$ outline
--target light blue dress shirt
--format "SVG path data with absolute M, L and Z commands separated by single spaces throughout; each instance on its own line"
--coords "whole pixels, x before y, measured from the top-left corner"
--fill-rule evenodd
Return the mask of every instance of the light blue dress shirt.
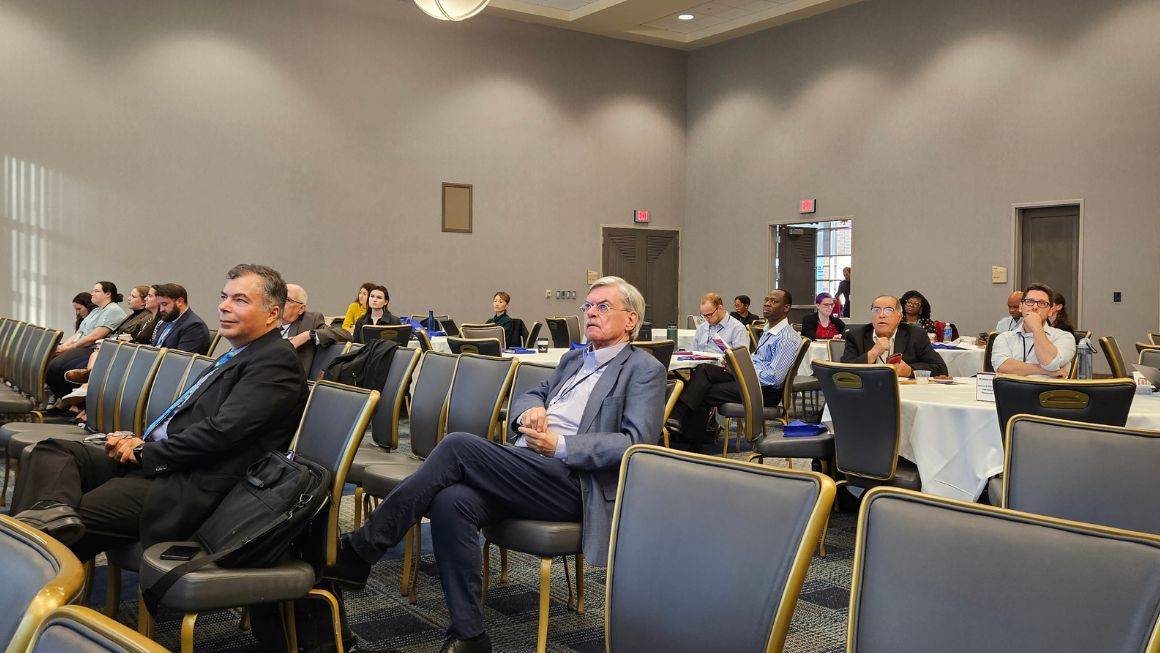
M 711 325 L 707 321 L 700 323 L 695 332 L 692 347 L 693 351 L 724 352 L 721 348 L 712 341 L 718 337 L 727 344 L 727 348 L 742 346 L 748 346 L 750 341 L 747 327 L 738 320 L 727 313 L 725 318 L 715 325 Z
M 757 349 L 753 357 L 753 362 L 762 386 L 783 387 L 802 341 L 800 336 L 789 324 L 787 318 L 775 325 L 767 328 L 759 341 Z

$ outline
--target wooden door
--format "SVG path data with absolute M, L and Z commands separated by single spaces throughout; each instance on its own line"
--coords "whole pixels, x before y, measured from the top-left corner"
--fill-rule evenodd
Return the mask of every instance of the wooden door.
M 659 326 L 678 322 L 679 231 L 621 228 L 604 228 L 602 274 L 620 276 L 638 288 L 644 296 L 646 304 L 645 320 Z M 646 339 L 650 334 L 642 334 Z

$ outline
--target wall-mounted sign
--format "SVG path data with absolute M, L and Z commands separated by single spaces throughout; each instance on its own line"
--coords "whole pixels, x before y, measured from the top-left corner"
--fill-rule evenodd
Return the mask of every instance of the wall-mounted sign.
M 633 217 L 634 223 L 649 223 L 649 211 L 644 209 L 633 210 Z
M 812 199 L 804 199 L 800 201 L 799 208 L 799 214 L 811 214 L 816 212 L 816 199 L 810 198 Z

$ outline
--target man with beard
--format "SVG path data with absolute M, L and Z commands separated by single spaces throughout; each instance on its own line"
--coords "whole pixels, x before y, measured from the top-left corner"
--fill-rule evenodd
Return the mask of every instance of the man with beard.
M 172 283 L 158 285 L 156 292 L 160 321 L 154 330 L 152 345 L 159 347 L 164 347 L 199 354 L 207 354 L 211 340 L 208 328 L 202 319 L 189 308 L 187 291 L 183 286 Z

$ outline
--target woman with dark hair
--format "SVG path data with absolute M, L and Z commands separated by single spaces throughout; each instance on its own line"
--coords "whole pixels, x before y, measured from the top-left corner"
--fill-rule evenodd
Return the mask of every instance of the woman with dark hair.
M 1076 331 L 1074 324 L 1072 324 L 1066 308 L 1066 299 L 1060 292 L 1054 292 L 1053 299 L 1053 305 L 1048 319 L 1049 325 L 1057 329 L 1073 333 Z M 1076 338 L 1078 343 L 1079 338 L 1078 335 Z
M 357 321 L 366 314 L 367 310 L 368 300 L 370 291 L 379 286 L 371 282 L 366 282 L 361 285 L 357 295 L 356 300 L 349 305 L 343 320 L 343 328 L 349 332 L 353 330 Z
M 845 329 L 845 324 L 835 313 L 836 299 L 828 293 L 822 292 L 815 297 L 816 312 L 803 316 L 801 334 L 805 338 L 816 340 L 841 339 Z
M 937 334 L 938 330 L 936 324 L 931 318 L 931 306 L 928 300 L 917 290 L 908 290 L 900 299 L 903 311 L 903 322 L 909 324 L 916 324 L 928 333 Z
M 72 302 L 74 313 L 76 317 L 74 327 L 74 331 L 79 329 L 81 323 L 88 315 L 93 310 L 97 308 L 92 302 L 91 294 L 88 292 L 81 292 L 74 296 Z
M 501 290 L 493 294 L 492 305 L 494 315 L 485 322 L 500 326 L 504 329 L 505 337 L 505 347 L 517 347 L 522 345 L 523 338 L 527 335 L 522 321 L 515 320 L 508 315 L 508 308 L 510 301 L 510 294 Z
M 70 392 L 71 386 L 64 376 L 69 370 L 84 368 L 96 342 L 109 336 L 127 318 L 127 313 L 119 304 L 123 297 L 117 290 L 116 285 L 108 281 L 97 281 L 90 292 L 92 303 L 96 306 L 82 321 L 77 330 L 68 340 L 60 344 L 56 350 L 56 355 L 49 364 L 46 373 L 46 382 L 57 399 L 63 397 Z
M 739 295 L 734 298 L 734 310 L 730 314 L 733 318 L 737 320 L 747 327 L 759 317 L 750 312 L 749 308 L 751 304 L 751 300 L 749 295 Z
M 392 325 L 399 324 L 399 319 L 388 311 L 389 299 L 389 294 L 386 288 L 380 285 L 376 285 L 368 292 L 367 307 L 367 312 L 357 320 L 354 326 L 353 337 L 354 342 L 362 342 L 362 330 L 365 325 Z
M 131 288 L 127 303 L 131 313 L 114 331 L 113 336 L 123 340 L 135 340 L 138 333 L 146 327 L 155 314 L 147 310 L 147 299 L 150 288 L 148 285 L 139 285 Z

